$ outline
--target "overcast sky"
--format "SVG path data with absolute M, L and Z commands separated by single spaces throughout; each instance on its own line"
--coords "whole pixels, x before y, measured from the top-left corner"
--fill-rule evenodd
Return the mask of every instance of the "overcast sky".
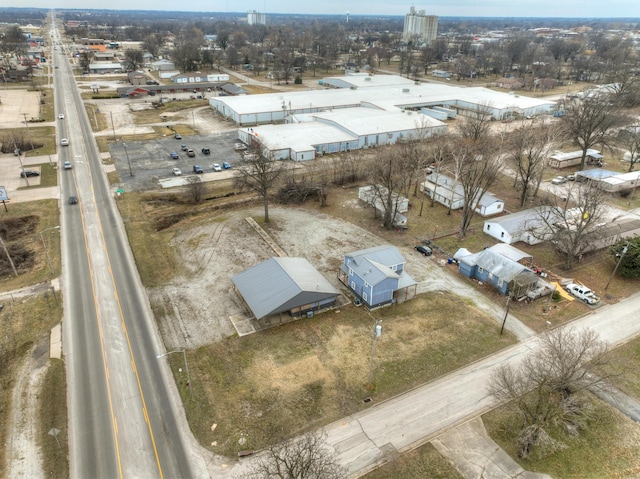
M 187 2 L 176 2 L 172 0 L 112 0 L 108 2 L 93 2 L 89 4 L 84 0 L 6 0 L 5 6 L 52 8 L 106 8 L 116 10 L 171 10 L 217 12 L 244 12 L 250 9 L 268 13 L 331 14 L 341 15 L 349 11 L 351 15 L 405 15 L 413 4 L 417 10 L 424 10 L 428 14 L 444 16 L 491 17 L 545 17 L 636 18 L 640 17 L 640 1 L 636 0 L 446 0 L 437 0 L 420 3 L 402 3 L 386 0 L 305 0 L 301 1 L 283 0 L 191 0 Z

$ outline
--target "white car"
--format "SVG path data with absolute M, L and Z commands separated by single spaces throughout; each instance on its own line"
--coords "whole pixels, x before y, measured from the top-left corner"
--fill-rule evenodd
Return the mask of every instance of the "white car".
M 182 174 L 181 170 L 178 168 L 173 168 L 172 171 L 173 175 L 176 176 L 181 176 Z
M 58 116 L 58 119 L 64 119 L 64 114 L 60 113 Z
M 65 138 L 63 138 L 62 140 L 61 138 L 60 144 L 63 146 L 68 146 L 69 144 L 69 140 Z
M 248 149 L 247 148 L 247 146 L 245 144 L 238 142 L 236 144 L 235 142 L 234 148 L 236 151 L 240 151 Z
M 64 169 L 72 169 L 72 165 L 70 161 L 65 161 L 64 164 Z
M 556 185 L 565 183 L 568 181 L 566 177 L 562 176 L 557 176 L 551 180 L 551 183 Z
M 215 171 L 219 172 L 222 171 L 222 167 L 217 163 L 215 163 L 211 165 L 211 168 Z
M 600 301 L 600 298 L 588 288 L 582 285 L 574 283 L 568 283 L 565 287 L 568 292 L 572 295 L 590 305 L 594 305 Z

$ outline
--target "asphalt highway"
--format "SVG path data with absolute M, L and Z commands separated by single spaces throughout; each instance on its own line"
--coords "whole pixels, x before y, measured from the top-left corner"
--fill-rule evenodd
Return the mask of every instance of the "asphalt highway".
M 168 373 L 164 358 L 157 358 L 165 352 L 152 316 L 148 300 L 139 278 L 123 226 L 102 168 L 97 146 L 63 44 L 54 49 L 54 84 L 56 91 L 56 119 L 61 112 L 65 118 L 58 120 L 58 139 L 67 138 L 70 146 L 59 146 L 59 164 L 70 160 L 74 168 L 68 170 L 60 169 L 63 254 L 62 286 L 64 295 L 63 339 L 68 388 L 70 467 L 72 478 L 110 478 L 121 477 L 152 478 L 196 477 L 198 460 L 185 445 L 190 437 L 175 385 Z M 54 44 L 59 44 L 58 33 L 53 25 L 52 30 Z M 78 197 L 78 204 L 69 204 L 69 196 Z

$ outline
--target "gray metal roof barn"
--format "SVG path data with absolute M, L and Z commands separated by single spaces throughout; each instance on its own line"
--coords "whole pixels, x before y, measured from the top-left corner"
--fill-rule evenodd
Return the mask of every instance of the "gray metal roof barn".
M 285 312 L 293 316 L 298 316 L 330 307 L 335 303 L 336 297 L 340 294 L 305 258 L 273 257 L 233 277 L 232 281 L 248 307 L 257 319 Z

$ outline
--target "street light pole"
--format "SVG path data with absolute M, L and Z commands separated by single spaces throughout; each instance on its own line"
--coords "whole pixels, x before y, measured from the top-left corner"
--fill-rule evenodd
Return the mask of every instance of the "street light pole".
M 60 228 L 59 224 L 58 226 L 51 227 L 44 230 L 39 233 L 40 237 L 48 264 L 51 274 L 53 274 L 54 273 L 49 253 L 44 240 L 43 234 L 47 231 L 56 229 L 60 229 Z
M 26 113 L 23 113 L 24 119 L 25 124 L 30 142 L 30 144 L 33 152 L 34 148 L 34 147 L 30 131 L 28 126 L 27 115 Z
M 175 350 L 167 352 L 164 353 L 156 356 L 157 359 L 167 356 L 174 353 L 182 353 L 184 358 L 186 374 L 187 374 L 187 387 L 188 387 L 190 391 L 191 398 L 193 401 L 193 390 L 191 386 L 190 376 L 187 359 L 186 355 L 186 351 L 185 349 L 181 349 L 179 350 Z

